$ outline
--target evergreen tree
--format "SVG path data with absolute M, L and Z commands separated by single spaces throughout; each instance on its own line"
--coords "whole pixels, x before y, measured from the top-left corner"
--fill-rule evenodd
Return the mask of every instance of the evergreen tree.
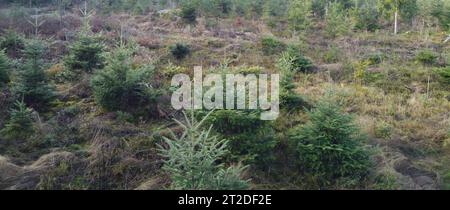
M 398 6 L 400 14 L 404 19 L 410 22 L 412 21 L 414 17 L 418 14 L 419 10 L 417 2 L 417 0 L 398 0 Z
M 195 24 L 196 22 L 197 14 L 198 12 L 194 3 L 192 2 L 186 2 L 181 5 L 180 17 L 187 23 L 190 24 Z
M 303 55 L 298 47 L 294 46 L 290 45 L 285 52 L 285 53 L 281 56 L 286 58 L 286 61 L 290 62 L 289 63 L 286 67 L 288 67 L 290 71 L 295 72 L 301 72 L 308 73 L 313 67 L 313 65 L 311 61 Z
M 327 11 L 327 6 L 328 8 L 330 4 L 338 4 L 342 5 L 342 10 L 343 8 L 345 12 L 346 11 L 352 8 L 354 5 L 355 0 L 312 0 L 311 6 L 312 10 L 315 16 L 322 17 L 323 17 L 326 15 Z
M 271 55 L 278 54 L 286 49 L 286 44 L 283 42 L 279 40 L 274 37 L 262 37 L 261 42 L 262 51 L 263 51 L 265 55 Z
M 18 35 L 15 31 L 11 30 L 6 30 L 6 32 L 0 38 L 0 50 L 4 49 L 6 54 L 11 57 L 14 58 L 20 57 L 22 51 L 24 47 L 24 40 L 22 36 Z
M 15 108 L 11 110 L 10 118 L 7 122 L 2 130 L 0 130 L 0 134 L 9 140 L 24 140 L 29 137 L 34 133 L 33 124 L 31 114 L 32 114 L 32 110 L 26 106 L 24 102 L 17 101 L 15 104 Z
M 378 8 L 377 2 L 372 0 L 357 0 L 356 3 L 357 1 L 356 7 L 353 14 L 356 20 L 356 22 L 355 26 L 357 29 L 370 31 L 374 31 L 379 28 L 379 16 L 380 16 Z
M 318 178 L 320 182 L 324 185 L 339 178 L 351 178 L 357 180 L 365 177 L 369 173 L 370 164 L 369 153 L 362 145 L 363 136 L 360 133 L 359 128 L 355 125 L 351 116 L 346 114 L 341 113 L 339 106 L 327 101 L 320 101 L 314 110 L 309 113 L 310 122 L 309 122 L 291 135 L 291 141 L 296 146 L 302 170 Z
M 231 0 L 213 0 L 214 8 L 215 8 L 214 10 L 215 16 L 219 16 L 225 17 L 231 13 L 232 8 L 232 4 Z
M 235 166 L 226 167 L 224 163 L 220 163 L 221 159 L 227 154 L 228 141 L 219 139 L 217 136 L 211 136 L 211 130 L 212 126 L 207 130 L 202 130 L 202 125 L 209 115 L 207 115 L 201 121 L 197 122 L 193 116 L 189 117 L 184 114 L 186 123 L 182 123 L 177 120 L 175 120 L 184 130 L 183 134 L 178 138 L 174 133 L 172 138 L 164 138 L 168 148 L 161 147 L 160 152 L 166 159 L 163 168 L 170 176 L 172 181 L 171 188 L 181 190 L 240 190 L 248 188 L 248 182 L 241 179 L 242 173 L 245 167 Z
M 0 87 L 3 87 L 6 83 L 10 82 L 9 81 L 10 63 L 8 58 L 3 50 L 0 50 Z
M 286 0 L 266 0 L 264 4 L 264 12 L 266 17 L 270 18 L 280 18 L 284 16 L 288 9 L 289 2 Z
M 294 90 L 296 86 L 294 80 L 296 72 L 296 68 L 294 64 L 296 59 L 292 54 L 288 52 L 284 52 L 280 57 L 277 62 L 277 67 L 279 70 L 281 75 L 280 88 L 280 104 L 282 108 L 287 108 L 288 110 L 295 109 L 307 108 L 310 106 L 307 102 L 303 97 L 298 94 Z
M 172 55 L 178 60 L 180 60 L 184 58 L 188 55 L 189 55 L 191 50 L 190 49 L 188 45 L 180 43 L 176 43 L 176 44 L 169 47 L 169 49 Z
M 432 3 L 432 5 L 431 16 L 435 17 L 438 21 L 439 24 L 441 28 L 445 30 L 449 30 L 450 28 L 450 1 L 438 0 L 433 0 Z
M 326 26 L 325 29 L 326 35 L 329 37 L 334 38 L 340 35 L 344 35 L 350 31 L 351 27 L 351 20 L 346 16 L 346 12 L 343 7 L 340 3 L 334 2 L 335 3 L 330 3 L 328 7 L 328 11 L 325 17 Z
M 233 8 L 233 12 L 235 16 L 244 17 L 246 16 L 248 9 L 248 1 L 242 0 L 232 0 Z
M 272 126 L 269 122 L 260 120 L 261 110 L 217 110 L 211 113 L 205 124 L 210 126 L 214 125 L 213 130 L 219 134 L 221 138 L 227 139 L 229 142 L 230 155 L 226 157 L 232 161 L 239 160 L 247 164 L 254 164 L 259 167 L 263 168 L 269 165 L 274 159 L 273 151 L 277 143 L 275 136 L 275 132 Z
M 64 63 L 68 70 L 73 73 L 78 74 L 83 72 L 90 73 L 95 69 L 100 69 L 104 67 L 104 60 L 103 53 L 105 47 L 101 40 L 101 37 L 97 35 L 93 35 L 91 31 L 89 26 L 87 16 L 83 24 L 82 30 L 79 32 L 77 40 L 71 45 L 69 51 L 69 55 L 64 59 Z
M 296 31 L 301 31 L 306 30 L 310 27 L 311 23 L 311 16 L 310 18 L 311 13 L 310 8 L 311 10 L 311 1 L 309 0 L 292 0 L 288 12 L 288 20 L 291 30 Z
M 247 4 L 246 5 L 246 13 L 249 18 L 258 18 L 262 16 L 264 9 L 263 7 L 264 3 L 265 0 L 249 0 Z
M 153 89 L 150 84 L 149 77 L 150 79 L 153 72 L 153 66 L 144 66 L 133 70 L 131 61 L 132 55 L 131 51 L 124 46 L 121 46 L 114 51 L 108 59 L 107 66 L 96 74 L 91 80 L 91 84 L 96 101 L 100 106 L 109 111 L 139 111 L 142 107 L 155 101 L 158 94 L 158 90 Z
M 17 98 L 23 98 L 24 102 L 35 109 L 40 110 L 45 110 L 50 102 L 55 98 L 54 87 L 49 84 L 47 76 L 44 70 L 44 66 L 43 55 L 45 50 L 44 46 L 40 41 L 36 40 L 31 40 L 26 46 L 24 52 L 26 58 L 25 62 L 22 66 L 18 74 L 18 81 L 14 83 L 12 91 Z

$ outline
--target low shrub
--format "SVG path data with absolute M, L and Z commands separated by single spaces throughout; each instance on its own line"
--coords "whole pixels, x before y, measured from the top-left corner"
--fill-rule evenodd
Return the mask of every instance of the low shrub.
M 176 59 L 180 60 L 184 58 L 188 55 L 190 54 L 190 50 L 189 46 L 184 44 L 179 43 L 175 43 L 177 44 L 170 46 L 171 47 L 169 49 L 171 53 Z
M 448 85 L 450 85 L 450 66 L 442 68 L 439 68 L 435 70 L 438 74 L 440 76 L 440 80 L 441 80 L 443 84 Z
M 375 137 L 380 138 L 387 139 L 391 137 L 393 131 L 393 127 L 389 124 L 386 122 L 383 121 L 376 124 L 374 130 Z
M 373 53 L 368 55 L 366 59 L 367 59 L 367 60 L 370 64 L 371 65 L 376 65 L 382 63 L 383 61 L 386 57 L 387 56 L 380 52 L 376 52 L 378 53 Z
M 327 63 L 337 63 L 339 61 L 340 55 L 339 55 L 340 53 L 338 49 L 334 46 L 332 46 L 329 50 L 324 53 L 323 58 L 324 62 Z
M 283 60 L 285 63 L 285 68 L 289 69 L 289 71 L 294 72 L 300 72 L 307 73 L 311 71 L 314 66 L 310 60 L 302 54 L 298 48 L 294 47 L 289 47 L 288 50 L 281 55 L 279 60 Z
M 314 66 L 311 61 L 311 60 L 304 56 L 298 48 L 294 46 L 290 46 L 287 50 L 285 55 L 284 53 L 283 56 L 287 56 L 291 61 L 291 71 L 296 72 L 300 72 L 307 73 L 311 71 Z
M 280 53 L 286 49 L 286 44 L 273 37 L 263 37 L 261 40 L 262 51 L 263 51 L 265 55 L 272 55 Z
M 421 63 L 427 65 L 432 65 L 436 64 L 438 56 L 432 51 L 430 50 L 423 50 L 419 52 L 418 52 L 416 56 L 416 60 Z

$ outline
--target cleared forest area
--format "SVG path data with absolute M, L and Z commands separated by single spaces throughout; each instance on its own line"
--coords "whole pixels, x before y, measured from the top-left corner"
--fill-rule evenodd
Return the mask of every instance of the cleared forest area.
M 179 189 L 373 189 L 450 189 L 450 0 L 90 0 L 28 0 L 18 1 L 0 0 L 0 189 L 44 189 L 48 190 Z M 176 88 L 170 83 L 174 76 L 183 72 L 193 78 L 194 66 L 202 66 L 205 74 L 280 74 L 280 115 L 275 121 L 262 121 L 259 117 L 261 110 L 175 110 L 171 105 L 171 96 Z

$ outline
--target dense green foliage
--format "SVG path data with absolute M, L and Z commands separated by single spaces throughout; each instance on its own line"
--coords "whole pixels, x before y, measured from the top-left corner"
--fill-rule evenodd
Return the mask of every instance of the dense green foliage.
M 399 0 L 398 3 L 397 7 L 399 11 L 401 17 L 406 20 L 406 21 L 411 22 L 418 13 L 419 9 L 418 7 L 417 0 Z
M 353 7 L 355 1 L 353 0 L 312 0 L 311 7 L 312 12 L 317 16 L 321 17 L 325 16 L 325 15 L 327 11 L 327 7 L 331 4 L 337 4 L 342 5 L 343 9 L 347 10 Z
M 151 87 L 150 81 L 153 70 L 153 66 L 143 66 L 136 69 L 132 69 L 132 64 L 130 60 L 132 56 L 132 52 L 124 46 L 121 46 L 114 51 L 109 57 L 106 67 L 102 70 L 97 72 L 92 79 L 91 84 L 94 96 L 98 105 L 109 111 L 126 111 L 135 112 L 151 108 L 154 101 L 157 95 L 157 90 Z
M 289 46 L 285 54 L 281 55 L 289 62 L 288 67 L 290 71 L 295 72 L 301 72 L 306 73 L 310 71 L 313 67 L 313 66 L 312 62 L 301 53 L 300 49 L 294 46 Z
M 309 10 L 311 7 L 311 2 L 309 1 L 297 0 L 293 0 L 289 8 L 288 13 L 288 19 L 290 28 L 295 32 L 308 30 L 312 23 L 311 20 L 311 11 Z
M 423 50 L 419 52 L 418 52 L 416 56 L 416 60 L 423 64 L 430 65 L 432 65 L 436 63 L 438 58 L 438 56 L 433 52 L 429 50 Z
M 262 49 L 265 55 L 273 55 L 281 52 L 286 49 L 286 44 L 279 40 L 273 37 L 263 37 L 261 40 Z
M 197 13 L 195 5 L 192 3 L 184 3 L 183 5 L 182 3 L 180 14 L 181 18 L 187 23 L 191 24 L 196 23 Z
M 440 75 L 442 82 L 446 85 L 450 85 L 450 66 L 448 66 L 446 67 L 437 69 L 437 73 Z
M 445 30 L 449 30 L 450 28 L 450 13 L 447 11 L 450 11 L 450 2 L 443 0 L 431 0 L 431 9 L 427 12 L 431 12 L 429 13 L 438 20 L 440 26 Z
M 228 152 L 228 141 L 220 139 L 216 136 L 211 135 L 211 128 L 202 131 L 202 125 L 209 115 L 197 123 L 193 115 L 190 117 L 185 116 L 186 123 L 182 123 L 176 120 L 179 126 L 183 128 L 183 134 L 178 138 L 174 133 L 172 138 L 164 138 L 168 148 L 161 146 L 161 154 L 167 158 L 163 167 L 164 170 L 169 173 L 172 181 L 171 186 L 172 189 L 195 190 L 240 190 L 248 188 L 248 182 L 240 178 L 245 167 L 239 166 L 232 166 L 228 167 L 224 164 L 220 162 Z
M 12 91 L 17 98 L 22 99 L 27 105 L 32 107 L 38 110 L 45 110 L 49 104 L 55 98 L 54 87 L 49 84 L 48 78 L 44 70 L 44 64 L 43 56 L 45 52 L 44 44 L 40 41 L 36 40 L 32 40 L 27 43 L 24 51 L 25 57 L 25 62 L 20 68 L 18 75 L 17 81 L 14 82 L 12 89 Z
M 276 140 L 274 131 L 269 122 L 261 121 L 260 118 L 260 111 L 242 110 L 217 110 L 210 114 L 210 116 L 206 120 L 205 124 L 209 126 L 213 126 L 213 130 L 220 134 L 220 137 L 229 140 L 229 149 L 231 154 L 230 159 L 235 160 L 241 160 L 249 164 L 253 163 L 263 167 L 270 163 L 274 157 L 272 153 L 274 148 L 276 145 Z
M 170 46 L 170 51 L 171 53 L 175 58 L 179 60 L 184 58 L 188 55 L 190 54 L 190 50 L 189 46 L 179 43 L 174 44 L 176 45 Z
M 355 9 L 354 14 L 356 20 L 356 24 L 355 26 L 357 29 L 370 31 L 374 31 L 380 27 L 379 24 L 379 17 L 380 15 L 377 8 L 377 3 L 376 1 L 368 0 L 358 0 L 358 7 Z
M 73 43 L 70 47 L 68 56 L 64 59 L 64 63 L 68 70 L 73 73 L 78 74 L 82 72 L 91 73 L 95 69 L 100 69 L 104 67 L 104 59 L 103 54 L 104 46 L 100 39 L 100 37 L 95 35 L 90 35 L 89 28 L 84 28 L 79 34 L 76 42 Z
M 17 57 L 22 54 L 21 53 L 25 45 L 25 42 L 23 38 L 14 31 L 10 30 L 8 30 L 4 35 L 0 37 L 0 50 L 4 49 L 7 54 L 12 57 Z
M 8 58 L 3 50 L 0 50 L 0 87 L 4 86 L 5 84 L 9 82 L 10 78 L 9 76 L 10 72 L 10 62 Z
M 350 19 L 346 14 L 344 8 L 345 7 L 340 4 L 335 2 L 330 4 L 329 4 L 325 18 L 325 20 L 326 26 L 325 31 L 328 37 L 334 38 L 338 36 L 345 35 L 349 32 L 352 27 L 352 23 Z
M 295 69 L 294 64 L 295 59 L 289 52 L 284 52 L 280 57 L 277 62 L 277 67 L 279 70 L 281 75 L 280 86 L 280 104 L 282 108 L 286 108 L 289 110 L 296 109 L 300 109 L 304 108 L 309 107 L 309 105 L 304 98 L 295 92 L 296 86 L 294 80 L 296 72 L 292 69 Z
M 327 185 L 339 178 L 350 178 L 359 180 L 368 175 L 371 165 L 368 152 L 362 145 L 362 138 L 358 127 L 355 125 L 351 116 L 347 114 L 343 114 L 338 106 L 330 102 L 323 101 L 316 104 L 316 107 L 309 114 L 310 121 L 292 134 L 291 139 L 292 143 L 296 145 L 299 161 L 299 166 L 302 170 L 310 173 L 319 180 L 322 185 Z
M 0 130 L 0 134 L 9 140 L 25 140 L 29 137 L 34 133 L 33 122 L 31 115 L 32 114 L 32 110 L 26 106 L 24 102 L 17 101 L 15 104 L 15 108 L 11 110 L 9 119 L 6 124 L 4 128 Z

